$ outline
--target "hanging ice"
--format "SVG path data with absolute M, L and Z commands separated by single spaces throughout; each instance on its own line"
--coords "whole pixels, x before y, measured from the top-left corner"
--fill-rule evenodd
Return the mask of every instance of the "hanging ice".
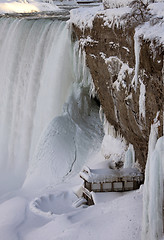
M 137 35 L 137 31 L 134 36 L 134 43 L 135 59 L 135 77 L 134 75 L 135 88 L 137 87 L 138 81 L 139 66 L 140 54 L 140 47 L 139 36 Z
M 141 121 L 142 118 L 145 119 L 145 92 L 146 92 L 144 83 L 141 81 L 140 82 L 140 89 L 139 104 L 139 116 Z
M 134 167 L 135 159 L 135 155 L 134 148 L 132 144 L 129 144 L 129 146 L 127 152 L 126 151 L 125 157 L 124 168 L 133 168 Z

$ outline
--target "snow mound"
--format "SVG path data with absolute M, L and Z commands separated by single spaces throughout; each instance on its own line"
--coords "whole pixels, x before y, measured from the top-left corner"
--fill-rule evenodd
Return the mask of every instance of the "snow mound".
M 34 213 L 41 216 L 53 218 L 55 215 L 59 215 L 71 212 L 75 210 L 75 209 L 72 205 L 75 200 L 76 200 L 76 196 L 71 193 L 73 192 L 65 191 L 59 191 L 54 194 L 55 193 L 45 195 L 34 199 L 30 204 L 30 210 Z

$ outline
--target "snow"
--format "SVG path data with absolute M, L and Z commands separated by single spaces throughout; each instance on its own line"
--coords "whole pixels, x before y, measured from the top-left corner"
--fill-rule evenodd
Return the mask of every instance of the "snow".
M 149 8 L 152 15 L 157 15 L 159 17 L 163 18 L 164 14 L 164 2 L 162 0 L 160 1 L 158 0 L 158 3 L 150 4 L 149 3 Z
M 104 23 L 104 26 L 106 26 L 110 28 L 115 27 L 113 26 L 119 27 L 124 25 L 125 21 L 122 19 L 121 18 L 123 15 L 128 13 L 129 11 L 130 13 L 130 8 L 128 7 L 123 7 L 121 8 L 107 9 L 99 13 L 99 17 L 103 19 Z
M 84 167 L 82 171 L 80 172 L 80 176 L 87 181 L 92 183 L 109 182 L 117 182 L 121 178 L 125 181 L 132 180 L 133 177 L 136 181 L 140 176 L 142 179 L 142 176 L 139 170 L 135 168 L 126 168 L 117 170 L 115 169 L 110 169 L 109 167 L 96 169 L 89 169 L 89 170 Z
M 102 203 L 108 202 L 109 203 L 114 200 L 120 197 L 125 195 L 127 193 L 121 192 L 105 192 L 107 193 L 99 192 L 92 192 L 92 197 L 95 205 Z
M 164 23 L 162 22 L 156 24 L 152 26 L 150 23 L 151 22 L 146 22 L 148 23 L 144 23 L 141 27 L 140 25 L 137 29 L 137 34 L 143 37 L 143 39 L 147 40 L 147 39 L 152 41 L 155 40 L 156 40 L 156 44 L 162 43 L 163 45 L 164 41 L 164 33 L 163 35 L 164 29 Z
M 92 39 L 91 38 L 90 36 L 87 36 L 87 38 L 81 38 L 79 41 L 80 44 L 82 48 L 87 45 L 92 45 L 94 43 L 98 44 L 97 43 L 99 42 Z
M 101 152 L 104 157 L 104 159 L 118 161 L 118 160 L 122 160 L 124 157 L 126 146 L 123 140 L 118 138 L 115 138 L 110 135 L 105 135 L 102 143 Z
M 76 9 L 74 9 L 70 11 L 70 23 L 73 24 L 74 24 L 82 30 L 84 30 L 86 28 L 92 28 L 93 24 L 93 22 L 94 18 L 99 11 L 103 10 L 103 6 L 101 4 L 100 6 L 91 8 L 81 8 L 83 7 Z
M 115 194 L 111 193 L 108 200 L 100 196 L 98 196 L 96 205 L 91 207 L 85 208 L 82 207 L 76 208 L 72 206 L 75 197 L 72 191 L 73 183 L 63 183 L 58 186 L 56 190 L 51 190 L 52 193 L 44 191 L 44 195 L 40 195 L 39 199 L 40 201 L 39 206 L 42 212 L 43 208 L 44 208 L 45 215 L 40 214 L 40 212 L 33 212 L 29 206 L 30 200 L 25 200 L 25 199 L 20 192 L 20 197 L 12 198 L 1 206 L 0 211 L 3 215 L 2 219 L 6 218 L 5 227 L 0 220 L 2 228 L 0 230 L 2 240 L 8 240 L 12 239 L 15 240 L 19 239 L 32 240 L 36 239 L 45 240 L 50 240 L 65 239 L 72 240 L 76 239 L 81 240 L 85 238 L 91 240 L 95 239 L 96 240 L 101 239 L 106 240 L 110 238 L 112 240 L 123 240 L 127 239 L 138 240 L 140 239 L 142 210 L 142 192 L 141 190 L 123 194 Z M 55 212 L 55 202 L 60 207 L 56 209 L 58 213 L 51 216 L 46 216 L 46 210 L 48 215 L 49 210 L 52 205 L 48 205 L 49 200 L 52 196 L 53 211 Z M 69 191 L 65 190 L 69 188 Z M 51 197 L 49 199 L 50 193 Z
M 34 199 L 30 204 L 30 210 L 36 214 L 44 217 L 48 217 L 53 218 L 57 215 L 61 215 L 71 211 L 75 211 L 75 209 L 72 205 L 75 200 L 76 200 L 76 196 L 72 194 L 72 191 L 57 191 L 54 193 L 48 194 L 44 196 L 44 195 Z
M 124 20 L 121 20 L 121 16 L 122 16 L 126 13 L 130 12 L 130 8 L 128 7 L 120 8 L 108 9 L 104 10 L 103 7 L 103 5 L 99 5 L 101 6 L 90 8 L 80 8 L 71 10 L 70 15 L 70 24 L 74 24 L 75 25 L 83 31 L 86 29 L 84 28 L 90 28 L 90 30 L 93 26 L 93 22 L 95 17 L 96 16 L 100 18 L 103 18 L 104 22 L 104 26 L 108 26 L 110 28 L 114 26 L 114 25 L 119 26 L 124 24 Z
M 119 0 L 103 0 L 103 2 L 107 8 L 116 8 L 123 7 L 129 5 L 130 2 L 132 2 L 132 0 L 123 0 L 125 1 Z
M 0 233 L 1 239 L 6 240 L 12 239 L 13 240 L 17 240 L 19 236 L 19 229 L 20 227 L 23 223 L 26 216 L 26 208 L 27 202 L 25 198 L 18 196 L 16 197 L 15 197 L 6 201 L 0 205 L 0 211 L 1 215 L 0 222 Z
M 27 204 L 27 202 L 25 206 L 19 205 L 20 201 L 17 201 L 14 206 L 14 199 L 10 199 L 10 205 L 14 209 L 15 206 L 20 206 L 14 210 L 16 211 L 19 210 L 18 219 L 21 215 L 23 216 L 24 207 L 26 206 L 26 218 L 22 223 L 17 229 L 20 239 L 31 240 L 37 239 L 44 240 L 48 240 L 67 239 L 71 240 L 76 239 L 80 240 L 85 239 L 91 240 L 95 239 L 96 240 L 101 239 L 105 240 L 109 239 L 109 235 L 111 240 L 123 240 L 127 239 L 138 240 L 140 239 L 141 222 L 142 208 L 142 191 L 134 191 L 134 192 L 125 194 L 123 197 L 122 194 L 116 196 L 111 194 L 110 200 L 105 202 L 101 201 L 94 206 L 86 208 L 72 208 L 69 203 L 67 206 L 69 205 L 70 210 L 60 215 L 57 215 L 53 218 L 49 218 L 35 214 L 29 209 Z M 14 235 L 3 235 L 1 231 L 1 239 L 7 240 L 12 239 L 14 240 L 19 238 L 14 238 Z M 64 205 L 67 204 L 68 198 L 62 198 L 60 204 Z M 18 222 L 14 221 L 16 220 L 11 218 L 10 223 L 13 228 Z M 64 183 L 61 187 L 61 190 L 64 190 Z M 73 196 L 74 195 L 69 195 L 69 201 Z M 4 207 L 7 209 L 7 206 Z M 11 217 L 11 214 L 8 215 Z
M 133 69 L 128 66 L 128 64 L 127 64 L 122 61 L 116 56 L 111 56 L 107 58 L 105 54 L 102 52 L 100 52 L 100 56 L 104 59 L 105 63 L 108 67 L 108 70 L 111 75 L 117 75 L 117 79 L 116 80 L 113 84 L 113 88 L 114 87 L 119 91 L 121 87 L 124 88 L 126 88 L 126 81 L 125 81 L 127 74 L 129 75 L 133 73 Z
M 164 33 L 163 35 L 164 29 L 164 22 L 163 18 L 164 8 L 164 3 L 162 2 L 157 2 L 159 3 L 150 4 L 149 6 L 150 12 L 152 15 L 152 17 L 150 21 L 145 23 L 144 24 L 137 27 L 136 29 L 137 35 L 141 37 L 146 40 L 150 40 L 153 46 L 154 43 L 153 40 L 155 40 L 155 43 L 157 46 L 164 43 Z

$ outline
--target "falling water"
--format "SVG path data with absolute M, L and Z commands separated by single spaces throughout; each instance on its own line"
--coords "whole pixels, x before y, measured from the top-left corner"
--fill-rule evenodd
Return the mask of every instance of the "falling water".
M 1 18 L 0 21 L 0 107 L 0 173 L 1 191 L 8 188 L 10 189 L 18 187 L 22 184 L 29 162 L 32 157 L 36 145 L 42 131 L 53 118 L 61 113 L 63 104 L 67 99 L 70 85 L 74 79 L 72 67 L 72 47 L 68 29 L 64 21 L 60 21 L 47 19 L 27 19 Z

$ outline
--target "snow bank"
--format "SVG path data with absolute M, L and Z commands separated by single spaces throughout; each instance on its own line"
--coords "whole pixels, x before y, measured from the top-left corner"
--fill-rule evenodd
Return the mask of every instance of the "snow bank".
M 164 43 L 164 22 L 159 21 L 161 22 L 159 23 L 158 23 L 152 26 L 153 25 L 149 22 L 145 23 L 141 26 L 140 26 L 135 30 L 137 30 L 137 34 L 142 37 L 143 37 L 143 39 L 152 41 L 155 40 L 156 42 L 156 44 Z
M 137 35 L 141 37 L 146 40 L 150 40 L 152 43 L 155 39 L 155 42 L 157 45 L 162 43 L 163 45 L 164 41 L 164 17 L 163 19 L 164 13 L 164 3 L 162 2 L 157 2 L 159 3 L 154 3 L 149 5 L 150 12 L 152 15 L 151 20 L 141 25 L 136 28 Z
M 17 196 L 18 197 L 15 197 L 6 201 L 0 205 L 0 212 L 1 216 L 0 221 L 0 233 L 1 239 L 6 240 L 12 239 L 13 240 L 17 240 L 19 235 L 19 229 L 20 225 L 24 222 L 24 220 L 26 217 L 26 212 L 27 202 L 25 199 L 25 198 Z
M 103 18 L 104 22 L 104 26 L 113 27 L 111 26 L 115 25 L 119 26 L 124 24 L 124 20 L 121 20 L 121 16 L 122 16 L 126 13 L 130 12 L 130 8 L 129 7 L 119 8 L 109 9 L 105 10 L 103 9 L 103 5 L 99 5 L 101 6 L 90 8 L 80 8 L 71 10 L 70 15 L 70 23 L 74 24 L 75 25 L 83 31 L 84 31 L 85 28 L 90 28 L 90 30 L 93 26 L 93 22 L 95 17 Z
M 90 240 L 97 240 L 99 239 L 108 240 L 110 235 L 110 240 L 123 240 L 127 239 L 140 240 L 141 219 L 142 213 L 142 191 L 135 191 L 132 193 L 128 193 L 123 196 L 118 194 L 114 196 L 111 196 L 109 201 L 103 203 L 100 199 L 101 197 L 98 200 L 99 203 L 97 205 L 83 209 L 81 208 L 75 211 L 60 215 L 55 217 L 55 219 L 44 224 L 27 232 L 24 236 L 24 240 L 32 240 L 36 239 L 45 240 L 51 240 L 49 239 L 58 240 L 56 239 L 66 240 L 64 239 L 72 240 L 76 239 L 81 240 L 85 239 Z
M 91 8 L 81 8 L 83 7 L 76 9 L 70 11 L 70 23 L 74 24 L 82 30 L 84 30 L 86 28 L 92 28 L 93 24 L 93 21 L 96 15 L 99 11 L 103 10 L 103 6 L 101 4 L 100 6 Z

